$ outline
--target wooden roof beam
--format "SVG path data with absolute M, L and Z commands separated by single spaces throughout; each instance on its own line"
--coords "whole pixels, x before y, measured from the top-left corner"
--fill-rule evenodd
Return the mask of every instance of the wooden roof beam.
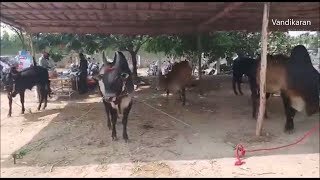
M 156 20 L 152 21 L 134 20 L 127 20 L 121 21 L 113 20 L 107 21 L 109 20 L 87 20 L 89 19 L 83 20 L 38 20 L 32 20 L 27 19 L 25 20 L 15 20 L 15 22 L 24 23 L 28 23 L 36 25 L 40 23 L 44 23 L 48 24 L 52 23 L 59 24 L 79 24 L 79 26 L 82 26 L 82 24 L 95 24 L 101 26 L 110 26 L 118 24 L 132 24 L 136 25 L 145 24 L 170 24 L 177 24 L 181 23 L 182 24 L 189 23 L 189 24 L 193 22 L 192 19 L 188 20 L 178 20 L 180 19 L 174 20 Z
M 19 23 L 16 22 L 10 19 L 3 16 L 0 16 L 0 21 L 4 23 L 14 27 L 20 30 L 24 30 L 25 29 L 24 26 Z
M 235 3 L 229 4 L 228 6 L 224 8 L 224 10 L 207 20 L 203 22 L 198 25 L 200 29 L 204 27 L 209 24 L 213 23 L 214 22 L 221 18 L 231 11 L 237 8 L 244 3 L 242 2 L 237 2 Z
M 167 10 L 159 10 L 141 9 L 137 9 L 133 10 L 129 9 L 128 10 L 124 9 L 1 9 L 1 13 L 4 14 L 10 13 L 29 14 L 58 14 L 62 13 L 67 14 L 73 14 L 76 12 L 77 14 L 86 13 L 99 13 L 104 14 L 104 13 L 108 14 L 113 13 L 141 13 L 162 14 L 171 14 L 184 13 L 191 14 L 189 13 L 196 14 L 210 14 L 211 12 L 207 10 L 199 11 L 190 11 L 182 9 L 182 10 L 171 11 Z
M 151 26 L 146 27 L 144 26 L 140 27 L 136 27 L 114 26 L 108 26 L 97 28 L 99 27 L 91 27 L 93 26 L 87 27 L 74 27 L 68 26 L 70 27 L 64 26 L 66 27 L 58 26 L 33 26 L 27 28 L 28 31 L 34 33 L 44 33 L 42 32 L 51 33 L 66 33 L 87 34 L 125 34 L 130 35 L 147 34 L 151 35 L 164 34 L 177 34 L 183 31 L 187 33 L 192 33 L 196 31 L 196 29 L 192 26 L 182 26 L 178 27 L 162 26 L 161 27 L 157 26 Z M 113 33 L 116 32 L 118 33 Z

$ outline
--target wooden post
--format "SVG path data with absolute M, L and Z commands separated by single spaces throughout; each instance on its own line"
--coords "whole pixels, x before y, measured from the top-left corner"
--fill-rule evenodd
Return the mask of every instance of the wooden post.
M 32 39 L 32 34 L 30 33 L 28 33 L 29 41 L 29 45 L 31 50 L 32 56 L 33 57 L 33 63 L 37 63 L 35 62 L 34 61 L 36 61 L 35 56 L 35 52 Z M 40 100 L 39 91 L 37 86 L 36 85 L 34 89 L 36 101 L 39 102 L 40 102 Z
M 156 88 L 160 88 L 160 74 L 162 74 L 161 70 L 162 62 L 160 61 L 162 61 L 160 57 L 159 57 L 156 63 L 157 69 L 157 73 L 156 71 L 157 76 L 156 81 Z
M 29 33 L 29 40 L 31 51 L 33 57 L 35 58 L 35 52 L 32 39 L 32 35 L 33 34 Z
M 256 128 L 256 135 L 260 137 L 263 122 L 264 118 L 266 101 L 266 78 L 267 58 L 267 35 L 269 15 L 270 3 L 264 3 L 263 19 L 262 26 L 262 35 L 261 39 L 262 43 L 261 63 L 260 76 L 260 97 L 259 110 Z
M 201 62 L 202 60 L 202 48 L 201 39 L 201 35 L 202 34 L 198 33 L 197 38 L 198 54 L 198 74 L 199 80 L 198 78 L 199 86 L 199 92 L 201 96 L 203 94 L 201 86 L 202 72 Z
M 198 33 L 197 38 L 198 54 L 198 70 L 199 82 L 201 79 L 201 74 L 202 76 L 201 72 L 202 70 L 201 65 L 202 55 L 201 51 L 202 53 L 201 39 L 201 35 L 199 34 Z

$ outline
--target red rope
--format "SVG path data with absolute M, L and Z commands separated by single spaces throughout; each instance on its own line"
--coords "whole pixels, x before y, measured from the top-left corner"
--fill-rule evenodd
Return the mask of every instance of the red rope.
M 237 145 L 235 150 L 235 154 L 237 161 L 235 162 L 235 166 L 239 166 L 245 163 L 246 162 L 241 161 L 241 159 L 239 159 L 246 155 L 244 154 L 247 152 L 265 151 L 280 149 L 282 148 L 291 146 L 297 144 L 303 140 L 317 130 L 319 130 L 320 126 L 320 124 L 318 124 L 318 125 L 314 127 L 306 133 L 305 134 L 304 136 L 297 141 L 293 143 L 286 145 L 278 147 L 270 148 L 257 149 L 251 150 L 245 150 L 245 148 L 240 144 Z

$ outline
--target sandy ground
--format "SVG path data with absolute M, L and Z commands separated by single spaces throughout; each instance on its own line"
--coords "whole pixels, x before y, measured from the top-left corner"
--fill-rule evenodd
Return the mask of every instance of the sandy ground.
M 47 110 L 37 111 L 33 92 L 28 91 L 25 106 L 27 110 L 24 115 L 20 115 L 19 96 L 13 100 L 18 104 L 13 103 L 13 114 L 12 118 L 7 118 L 8 104 L 5 94 L 1 93 L 1 177 L 319 177 L 319 132 L 315 133 L 304 141 L 297 145 L 279 150 L 250 153 L 246 154 L 245 164 L 241 166 L 234 166 L 235 161 L 233 146 L 241 142 L 246 149 L 267 148 L 289 144 L 302 137 L 304 133 L 319 123 L 319 113 L 308 118 L 302 113 L 298 113 L 295 119 L 295 133 L 288 135 L 283 132 L 285 120 L 285 116 L 280 97 L 272 97 L 268 103 L 269 119 L 265 120 L 263 133 L 262 137 L 255 137 L 255 121 L 251 117 L 251 108 L 248 87 L 244 85 L 245 96 L 235 96 L 231 88 L 231 78 L 222 78 L 218 80 L 208 80 L 204 83 L 207 87 L 204 97 L 199 96 L 196 89 L 187 91 L 187 104 L 184 108 L 174 95 L 168 99 L 152 88 L 142 87 L 134 93 L 134 104 L 128 120 L 128 127 L 129 143 L 125 143 L 122 137 L 122 120 L 118 120 L 117 129 L 118 141 L 112 142 L 111 133 L 107 128 L 104 108 L 97 94 L 82 96 L 75 95 L 70 101 L 66 98 L 50 99 Z M 158 111 L 151 108 L 143 102 L 153 106 L 188 124 L 188 126 Z M 17 159 L 14 165 L 11 154 L 15 152 L 24 154 L 21 159 Z

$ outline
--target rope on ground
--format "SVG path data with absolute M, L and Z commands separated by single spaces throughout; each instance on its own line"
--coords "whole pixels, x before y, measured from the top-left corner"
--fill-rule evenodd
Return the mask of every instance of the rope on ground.
M 76 120 L 80 119 L 86 115 L 90 112 L 92 112 L 90 111 L 94 108 L 93 104 L 92 107 L 86 112 L 80 116 L 74 119 L 75 120 Z
M 149 104 L 144 101 L 140 101 L 136 100 L 139 102 L 143 103 L 149 107 L 162 113 L 179 122 L 185 125 L 186 126 L 190 127 L 191 129 L 192 127 L 192 126 L 177 118 L 161 110 L 157 108 L 152 106 L 152 105 Z
M 297 144 L 309 136 L 317 130 L 319 130 L 320 126 L 320 124 L 319 124 L 315 126 L 310 130 L 306 133 L 305 132 L 304 136 L 295 142 L 287 145 L 271 148 L 256 149 L 252 150 L 245 150 L 245 148 L 240 144 L 237 145 L 235 150 L 235 154 L 237 161 L 235 162 L 235 166 L 239 166 L 245 163 L 246 162 L 241 161 L 241 157 L 245 156 L 245 153 L 248 152 L 266 151 L 269 151 L 279 149 L 286 147 L 292 146 Z
M 22 108 L 22 106 L 12 99 L 12 102 L 15 102 L 13 103 L 20 107 Z

